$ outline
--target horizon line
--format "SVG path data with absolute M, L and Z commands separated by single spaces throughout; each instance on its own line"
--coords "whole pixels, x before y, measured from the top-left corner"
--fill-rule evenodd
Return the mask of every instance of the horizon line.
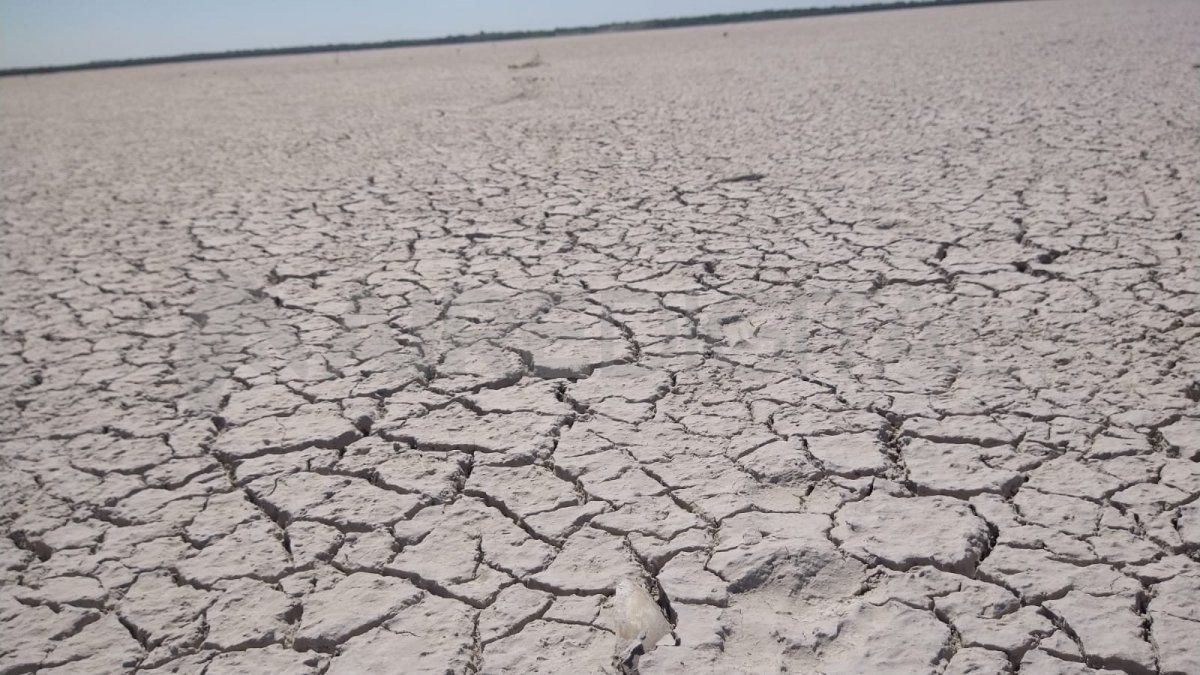
M 521 31 L 480 32 L 473 34 L 459 34 L 428 38 L 416 38 L 354 43 L 333 43 L 318 45 L 238 49 L 215 52 L 202 52 L 123 59 L 104 59 L 80 63 L 0 69 L 0 78 L 177 63 L 322 53 L 507 41 L 616 32 L 625 32 L 777 20 L 841 14 L 1016 1 L 1020 0 L 890 0 L 856 5 L 764 10 L 630 21 L 560 28 Z

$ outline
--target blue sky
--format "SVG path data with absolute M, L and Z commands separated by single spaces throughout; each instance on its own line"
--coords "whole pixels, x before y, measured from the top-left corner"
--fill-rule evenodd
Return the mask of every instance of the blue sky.
M 0 0 L 0 68 L 65 64 L 99 60 L 242 49 L 428 37 L 479 32 L 553 28 L 633 20 L 765 9 L 863 4 L 861 0 L 422 0 Z

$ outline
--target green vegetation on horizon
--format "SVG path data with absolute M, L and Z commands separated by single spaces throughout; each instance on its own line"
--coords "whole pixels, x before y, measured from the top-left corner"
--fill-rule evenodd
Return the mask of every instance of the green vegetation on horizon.
M 1010 1 L 1006 0 L 900 0 L 889 2 L 878 2 L 851 6 L 800 8 L 716 14 L 613 23 L 589 26 L 524 31 L 490 32 L 419 39 L 403 39 L 375 42 L 316 45 L 290 47 L 236 50 L 126 59 L 101 60 L 77 64 L 4 69 L 0 70 L 0 77 L 195 61 L 315 53 L 365 50 L 512 40 L 623 31 L 650 30 L 695 26 L 772 20 L 897 9 Z

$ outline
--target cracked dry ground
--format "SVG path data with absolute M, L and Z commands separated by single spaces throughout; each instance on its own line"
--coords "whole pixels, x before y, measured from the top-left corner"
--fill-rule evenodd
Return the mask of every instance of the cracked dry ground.
M 689 672 L 1200 673 L 1200 227 L 1200 2 L 1019 3 L 524 42 L 185 64 L 0 81 L 3 200 L 2 353 L 0 365 L 0 671 L 7 673 Z M 512 69 L 538 51 L 543 65 Z

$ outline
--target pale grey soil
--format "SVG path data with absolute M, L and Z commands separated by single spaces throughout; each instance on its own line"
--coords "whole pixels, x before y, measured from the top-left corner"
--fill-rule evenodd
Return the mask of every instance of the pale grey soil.
M 1200 673 L 1200 3 L 1186 0 L 1016 3 L 525 42 L 161 66 L 0 80 L 0 313 L 0 672 L 609 672 Z

